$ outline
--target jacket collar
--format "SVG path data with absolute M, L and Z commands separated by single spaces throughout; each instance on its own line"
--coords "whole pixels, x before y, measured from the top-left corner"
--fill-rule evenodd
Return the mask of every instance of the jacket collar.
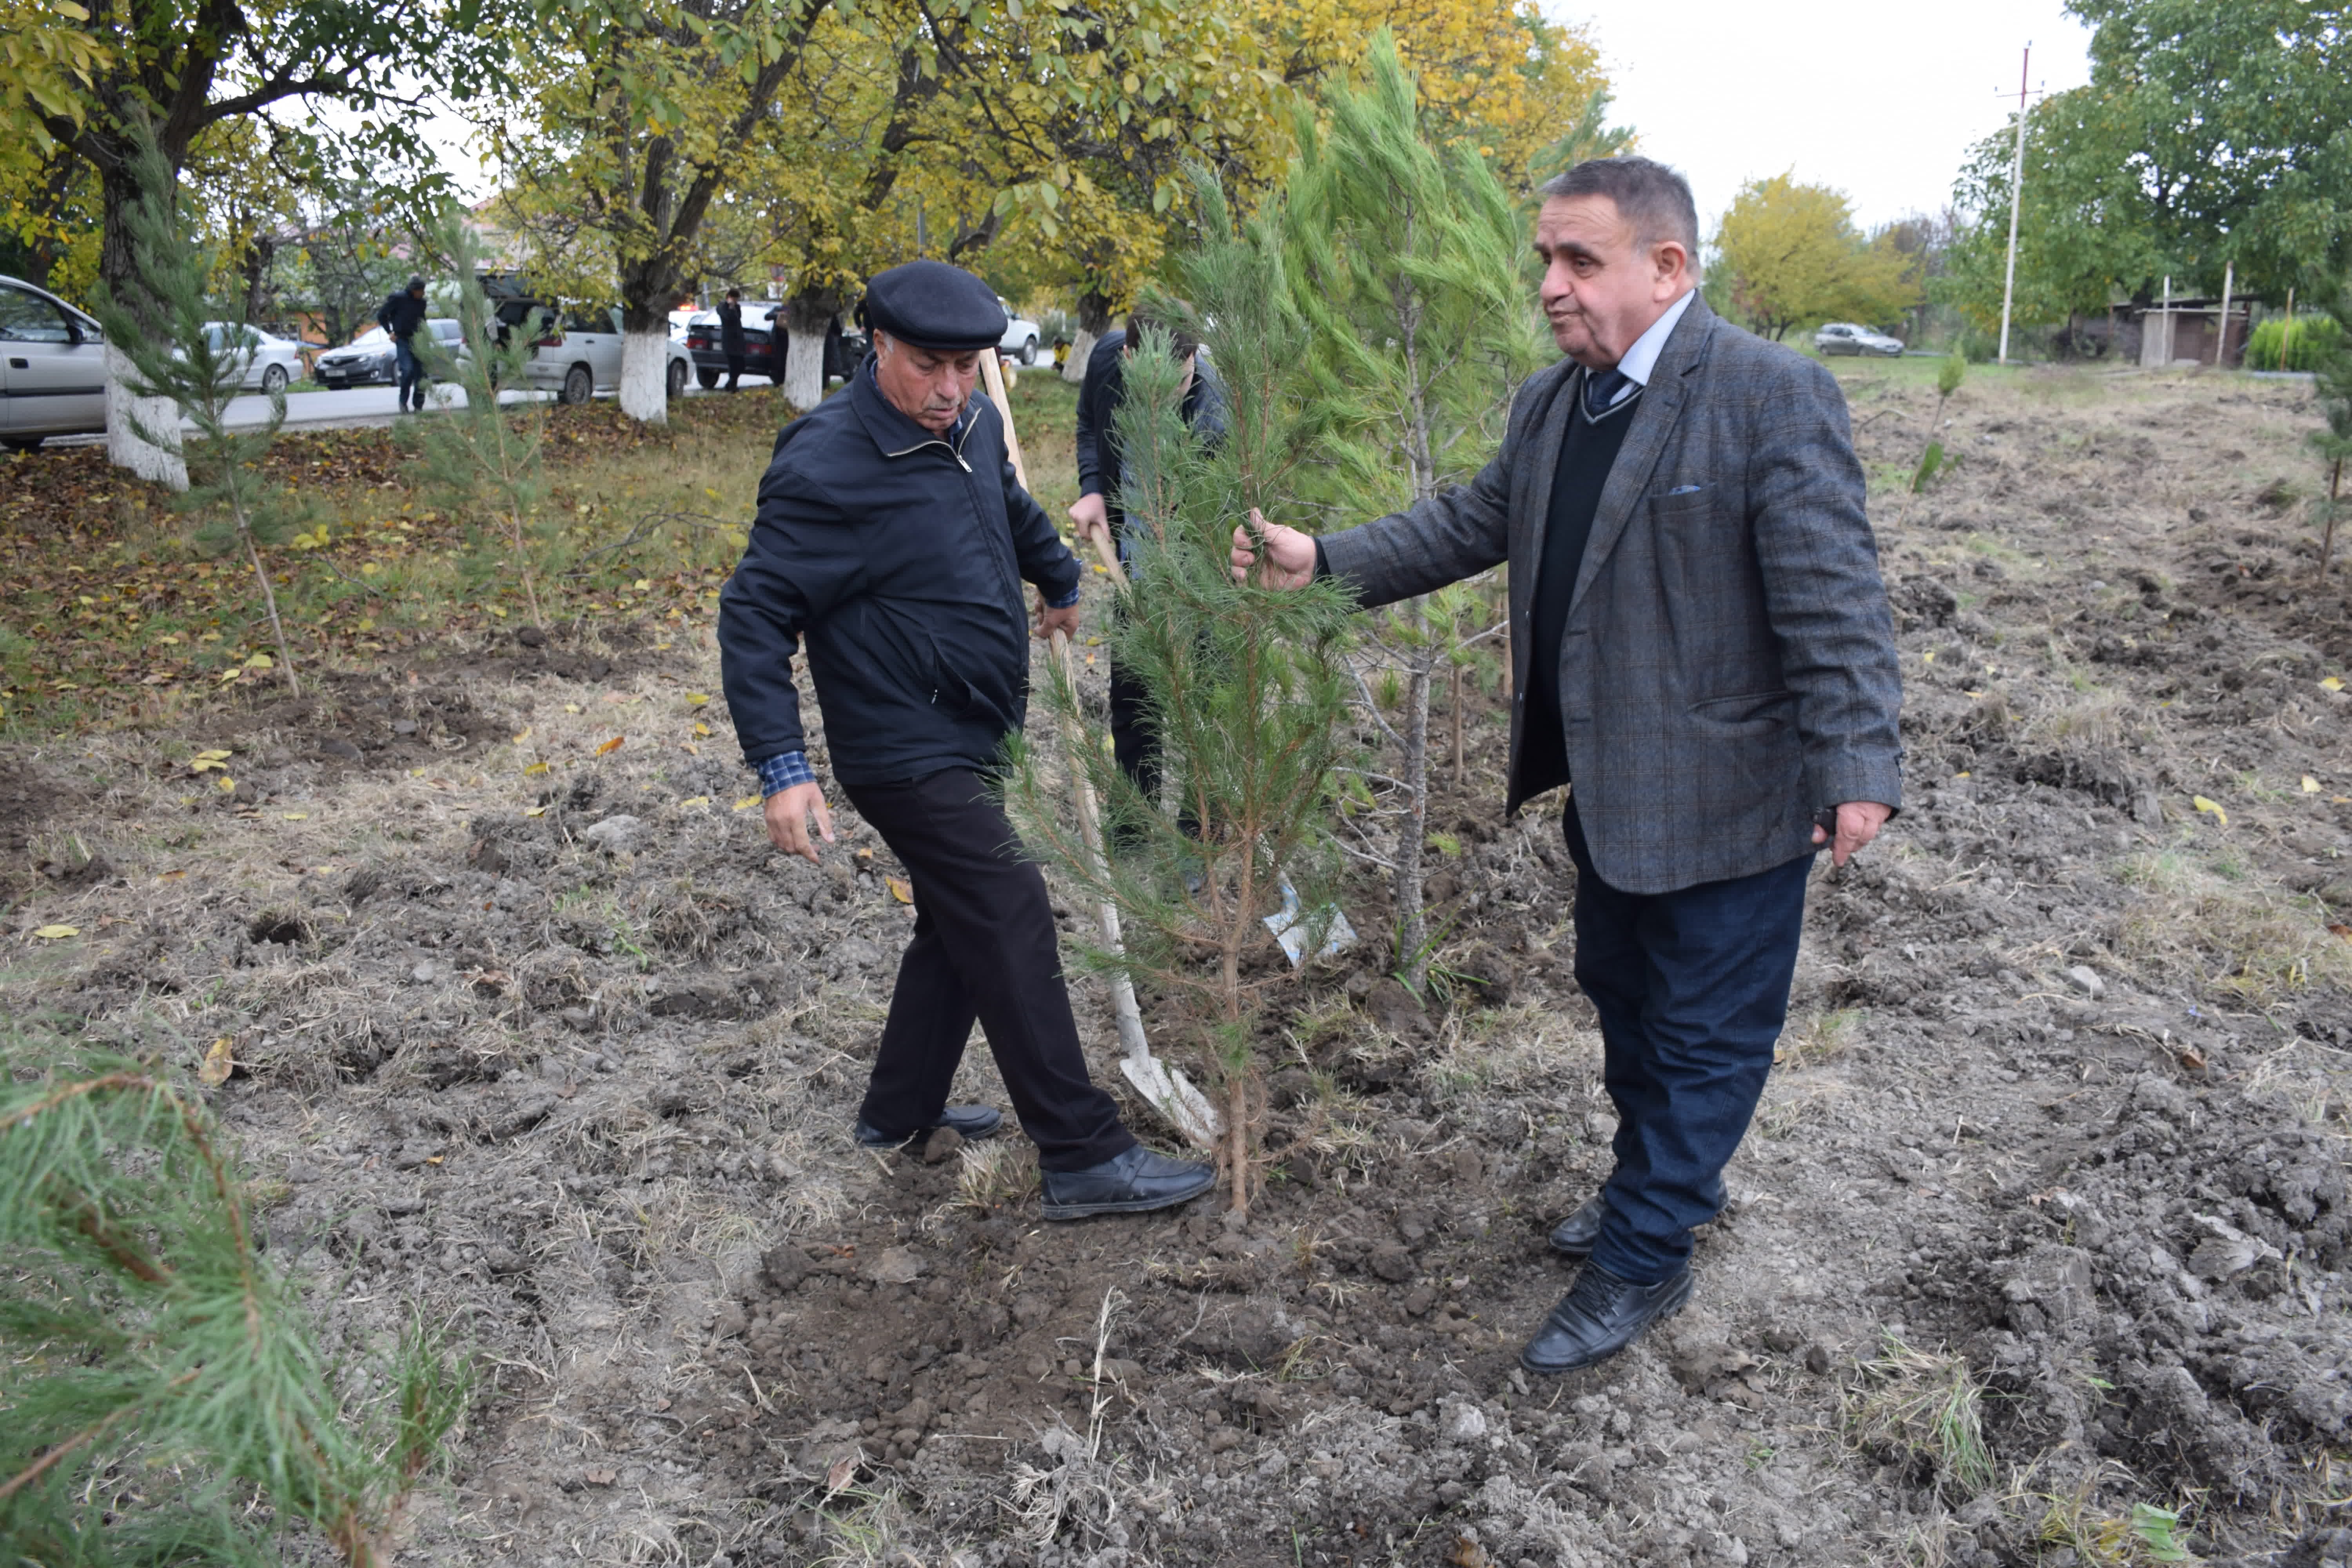
M 977 411 L 981 394 L 977 391 L 945 436 L 935 434 L 900 412 L 881 392 L 875 375 L 875 363 L 869 356 L 852 381 L 848 393 L 854 410 L 884 458 L 898 458 L 928 447 L 943 446 L 961 460 L 964 444 L 977 422 Z

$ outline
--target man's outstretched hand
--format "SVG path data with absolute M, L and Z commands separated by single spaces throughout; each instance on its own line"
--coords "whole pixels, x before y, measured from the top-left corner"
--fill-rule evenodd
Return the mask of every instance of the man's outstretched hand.
M 1254 530 L 1264 542 L 1265 559 L 1256 580 L 1265 586 L 1286 589 L 1303 587 L 1314 579 L 1316 551 L 1314 537 L 1290 527 L 1267 523 L 1259 511 L 1252 509 L 1249 528 L 1235 528 L 1231 556 L 1233 574 L 1236 582 L 1247 581 L 1253 567 L 1259 564 L 1259 552 L 1251 537 Z
M 808 827 L 808 818 L 813 816 L 818 831 L 827 844 L 835 841 L 831 817 L 819 784 L 812 782 L 792 785 L 766 798 L 762 813 L 772 842 L 779 848 L 817 863 L 819 855 Z
M 1815 845 L 1830 844 L 1834 866 L 1843 868 L 1853 855 L 1871 842 L 1892 814 L 1889 806 L 1876 802 L 1849 802 L 1836 807 L 1837 829 L 1833 837 L 1817 825 L 1812 831 Z

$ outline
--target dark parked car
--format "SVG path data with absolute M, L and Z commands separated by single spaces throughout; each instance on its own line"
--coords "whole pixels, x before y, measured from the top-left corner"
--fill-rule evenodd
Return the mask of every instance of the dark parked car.
M 395 345 L 390 334 L 382 326 L 372 326 L 345 346 L 320 355 L 313 369 L 314 379 L 328 391 L 369 384 L 397 384 Z M 454 319 L 436 318 L 425 321 L 421 330 L 440 341 L 446 350 L 454 353 L 462 338 L 462 324 Z
M 765 376 L 777 385 L 783 382 L 789 345 L 787 334 L 779 318 L 782 306 L 773 301 L 746 301 L 743 306 L 745 374 Z M 713 388 L 727 373 L 727 357 L 722 348 L 719 321 L 715 311 L 696 311 L 688 321 L 684 342 L 695 363 L 697 379 L 704 389 Z M 835 378 L 846 379 L 861 364 L 868 347 L 862 332 L 842 331 L 836 323 L 826 336 L 824 374 L 828 383 Z
M 784 377 L 785 335 L 776 318 L 782 308 L 776 302 L 745 301 L 742 306 L 744 374 L 764 376 L 779 385 Z M 727 356 L 721 345 L 721 328 L 717 311 L 697 311 L 688 322 L 685 342 L 693 361 L 697 380 L 704 389 L 713 388 L 729 370 Z

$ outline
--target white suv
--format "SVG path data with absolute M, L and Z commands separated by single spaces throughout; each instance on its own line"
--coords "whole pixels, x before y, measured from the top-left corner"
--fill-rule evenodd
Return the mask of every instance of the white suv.
M 534 332 L 525 370 L 528 381 L 534 387 L 553 392 L 561 403 L 583 405 L 598 394 L 616 392 L 620 384 L 623 352 L 620 310 L 576 307 L 561 310 L 540 300 L 509 298 L 498 301 L 495 313 L 503 333 L 520 329 Z M 682 341 L 666 336 L 666 389 L 670 400 L 684 395 L 694 365 Z

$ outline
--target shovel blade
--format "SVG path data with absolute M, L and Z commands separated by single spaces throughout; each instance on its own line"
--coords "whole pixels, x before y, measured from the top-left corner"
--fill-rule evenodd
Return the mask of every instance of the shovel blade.
M 1169 1068 L 1156 1058 L 1122 1058 L 1122 1069 L 1132 1087 L 1158 1110 L 1165 1120 L 1196 1145 L 1203 1149 L 1213 1149 L 1223 1132 L 1222 1119 L 1213 1104 L 1179 1070 Z

